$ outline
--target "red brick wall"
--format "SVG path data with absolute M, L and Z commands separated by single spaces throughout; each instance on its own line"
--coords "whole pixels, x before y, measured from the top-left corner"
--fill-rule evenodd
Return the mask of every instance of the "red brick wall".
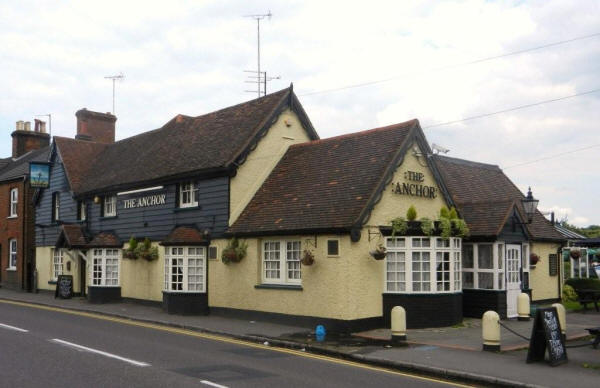
M 49 134 L 45 133 L 30 131 L 19 130 L 12 133 L 12 157 L 16 158 L 32 150 L 40 149 L 49 145 L 50 139 Z
M 0 183 L 0 243 L 1 247 L 0 256 L 0 282 L 3 287 L 19 289 L 26 289 L 25 274 L 25 261 L 32 260 L 33 244 L 34 244 L 32 231 L 34 227 L 34 223 L 32 220 L 33 208 L 31 204 L 31 190 L 27 190 L 26 186 L 22 180 L 17 181 Z M 7 270 L 9 263 L 9 255 L 10 251 L 9 242 L 12 238 L 17 240 L 17 265 L 15 271 Z M 14 188 L 18 188 L 18 200 L 17 217 L 13 218 L 9 218 L 10 192 Z M 27 221 L 28 231 L 24 231 L 23 224 L 26 219 Z

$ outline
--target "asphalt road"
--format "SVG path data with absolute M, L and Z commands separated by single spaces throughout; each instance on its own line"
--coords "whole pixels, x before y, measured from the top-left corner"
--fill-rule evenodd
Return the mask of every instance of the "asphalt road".
M 315 355 L 220 337 L 203 335 L 178 329 L 138 323 L 109 318 L 100 319 L 86 314 L 68 313 L 0 302 L 0 387 L 235 387 L 389 387 L 393 386 L 412 387 L 434 387 L 451 386 L 453 383 L 418 377 Z

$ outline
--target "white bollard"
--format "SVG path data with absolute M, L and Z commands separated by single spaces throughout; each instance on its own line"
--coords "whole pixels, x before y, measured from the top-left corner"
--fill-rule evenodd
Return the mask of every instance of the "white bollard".
M 500 316 L 494 311 L 488 311 L 483 314 L 482 321 L 482 326 L 483 348 L 484 351 L 500 351 L 500 326 L 499 322 Z
M 518 320 L 521 321 L 529 321 L 530 319 L 530 302 L 529 295 L 525 293 L 520 293 L 517 298 L 517 304 Z
M 566 341 L 566 333 L 567 327 L 566 318 L 566 314 L 564 306 L 560 303 L 555 303 L 551 306 L 556 308 L 560 326 L 561 326 L 561 332 L 563 339 L 563 341 Z
M 400 306 L 394 306 L 391 311 L 391 330 L 392 334 L 391 341 L 392 344 L 404 344 L 407 338 L 406 333 L 406 313 L 404 308 Z

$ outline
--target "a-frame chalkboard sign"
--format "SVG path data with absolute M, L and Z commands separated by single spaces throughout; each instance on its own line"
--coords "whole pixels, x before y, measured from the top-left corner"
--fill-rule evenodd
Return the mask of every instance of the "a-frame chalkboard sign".
M 534 320 L 527 358 L 527 363 L 539 361 L 544 361 L 545 357 L 546 347 L 548 350 L 548 362 L 552 367 L 568 361 L 565 345 L 561 333 L 561 329 L 556 309 L 555 307 L 537 309 L 536 316 Z
M 73 295 L 73 275 L 58 275 L 56 286 L 55 294 L 55 298 L 59 297 L 62 299 L 70 299 Z

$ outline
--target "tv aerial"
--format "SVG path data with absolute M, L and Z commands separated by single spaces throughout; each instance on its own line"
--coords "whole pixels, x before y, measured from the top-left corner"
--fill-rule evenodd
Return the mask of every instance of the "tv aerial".
M 112 112 L 111 112 L 114 116 L 115 112 L 115 83 L 118 79 L 118 81 L 122 82 L 125 77 L 121 71 L 118 75 L 106 76 L 103 78 L 112 80 Z

